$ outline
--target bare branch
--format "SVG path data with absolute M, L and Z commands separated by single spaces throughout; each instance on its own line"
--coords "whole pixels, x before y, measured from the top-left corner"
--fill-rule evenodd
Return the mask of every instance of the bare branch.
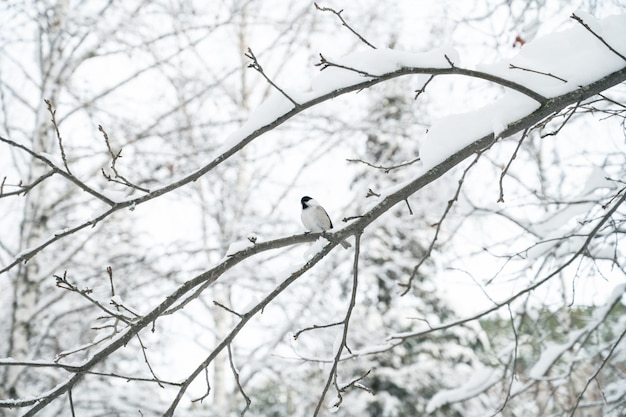
M 109 181 L 118 183 L 137 190 L 148 193 L 150 192 L 150 190 L 132 183 L 118 172 L 116 165 L 118 159 L 122 157 L 122 147 L 119 151 L 115 152 L 112 149 L 107 132 L 103 129 L 102 125 L 98 125 L 98 129 L 102 134 L 105 141 L 106 146 L 112 161 L 110 167 L 116 177 L 109 176 L 102 168 L 102 173 L 105 178 Z
M 554 136 L 558 134 L 561 130 L 567 123 L 575 113 L 578 108 L 581 102 L 577 102 L 573 108 L 566 113 L 568 113 L 565 119 L 561 125 L 554 131 L 546 133 L 541 136 L 543 138 L 549 136 Z
M 509 64 L 509 68 L 512 69 L 517 69 L 542 75 L 543 75 L 554 78 L 564 83 L 568 83 L 566 82 L 568 81 L 560 77 L 554 75 L 550 73 L 547 73 L 539 71 L 521 67 L 511 64 Z
M 319 325 L 314 325 L 300 330 L 293 335 L 294 340 L 296 340 L 302 333 L 313 330 L 322 329 L 338 326 L 344 324 L 343 320 L 338 322 L 330 323 L 331 324 Z
M 23 150 L 34 158 L 40 160 L 45 164 L 52 168 L 52 172 L 43 176 L 45 178 L 34 181 L 38 183 L 47 178 L 53 174 L 59 174 L 77 186 L 84 191 L 111 206 L 116 205 L 113 201 L 99 192 L 88 186 L 73 175 L 58 167 L 46 157 L 34 151 L 23 145 L 6 138 L 0 136 L 0 141 L 8 144 L 16 148 Z M 30 189 L 35 185 L 32 185 L 28 187 Z M 20 190 L 22 193 L 24 190 Z
M 373 168 L 383 170 L 385 174 L 386 174 L 393 170 L 408 166 L 420 161 L 420 156 L 406 162 L 396 165 L 390 166 L 376 165 L 366 161 L 359 159 L 346 159 L 346 161 L 351 162 L 356 162 L 364 164 Z
M 320 61 L 314 65 L 321 67 L 320 72 L 330 67 L 333 67 L 343 69 L 354 72 L 366 77 L 377 78 L 378 76 L 370 73 L 366 71 L 336 63 L 332 62 L 328 60 L 320 53 Z
M 221 303 L 215 300 L 213 300 L 213 304 L 227 311 L 232 314 L 236 315 L 237 317 L 242 318 L 242 314 L 239 313 L 227 307 Z
M 160 378 L 157 377 L 148 359 L 146 351 L 147 350 L 141 338 L 139 332 L 138 334 L 137 332 L 136 337 L 140 344 L 143 357 L 148 369 L 154 380 L 159 386 L 159 387 L 164 388 L 164 386 L 161 382 Z
M 347 348 L 347 340 L 349 324 L 353 309 L 356 304 L 356 297 L 358 286 L 358 268 L 360 252 L 360 234 L 355 234 L 355 249 L 353 267 L 353 280 L 351 297 L 346 314 L 342 322 L 343 326 L 342 338 L 336 353 L 325 385 L 323 389 L 314 412 L 313 417 L 318 415 L 331 384 L 332 382 L 337 390 L 338 401 L 332 407 L 339 407 L 342 401 L 342 395 L 337 383 L 337 370 L 344 348 Z
M 56 110 L 52 106 L 52 102 L 47 99 L 43 99 L 47 106 L 47 109 L 51 116 L 51 121 L 56 132 L 57 140 L 60 150 L 63 163 L 67 173 L 71 175 L 72 174 L 69 168 L 65 151 L 63 146 L 63 142 L 58 125 L 56 119 Z
M 376 49 L 376 47 L 369 42 L 361 35 L 357 32 L 349 25 L 347 23 L 340 14 L 344 11 L 343 10 L 337 11 L 331 8 L 325 7 L 321 7 L 314 1 L 314 5 L 317 10 L 325 12 L 330 12 L 339 18 L 343 26 L 347 28 L 351 32 L 358 37 L 359 40 L 364 43 L 372 49 Z
M 407 283 L 399 283 L 398 285 L 405 288 L 401 295 L 406 295 L 411 288 L 413 280 L 417 277 L 418 272 L 420 268 L 431 255 L 441 229 L 443 222 L 452 208 L 453 204 L 457 201 L 466 176 L 470 169 L 477 163 L 483 152 L 484 151 L 478 151 L 475 158 L 464 171 L 458 182 L 458 186 L 452 199 L 448 201 L 446 208 L 439 221 L 435 224 L 436 228 L 434 236 L 426 252 L 413 270 Z
M 267 82 L 278 91 L 293 104 L 295 108 L 299 108 L 300 104 L 298 103 L 282 89 L 267 76 L 262 67 L 258 61 L 251 48 L 248 48 L 247 53 L 244 54 L 246 57 L 252 60 L 252 63 L 247 66 L 253 69 L 260 73 Z
M 342 385 L 344 386 L 339 387 L 339 391 L 341 392 L 345 392 L 354 387 L 355 388 L 361 389 L 375 396 L 375 392 L 371 389 L 367 387 L 360 383 L 363 379 L 364 379 L 370 374 L 371 370 L 369 370 L 360 376 L 355 378 L 346 384 Z
M 42 175 L 35 180 L 31 183 L 27 185 L 22 184 L 21 182 L 17 185 L 6 184 L 8 186 L 16 187 L 19 189 L 11 192 L 3 193 L 0 188 L 0 198 L 23 194 L 24 195 L 26 194 L 35 187 L 50 177 L 55 174 L 55 170 L 51 170 L 46 173 Z M 3 180 L 3 186 L 6 185 Z
M 240 414 L 243 417 L 249 408 L 251 404 L 251 400 L 242 387 L 240 382 L 239 373 L 234 363 L 231 344 L 229 344 L 227 348 L 230 367 L 233 373 L 234 378 L 239 391 L 245 399 L 246 405 Z
M 607 43 L 607 41 L 594 31 L 584 22 L 582 18 L 573 13 L 570 17 L 578 22 L 597 38 L 612 52 L 618 56 L 623 60 L 626 61 L 626 56 L 620 53 Z
M 500 193 L 497 202 L 504 202 L 503 180 L 507 173 L 512 163 L 516 158 L 519 150 L 528 133 L 528 129 L 525 129 L 513 153 L 506 166 L 502 171 L 499 180 L 499 185 Z
M 415 90 L 415 93 L 414 100 L 418 100 L 417 99 L 421 94 L 425 92 L 426 88 L 430 82 L 434 79 L 435 75 L 430 75 L 429 79 L 425 82 L 421 88 L 417 90 Z

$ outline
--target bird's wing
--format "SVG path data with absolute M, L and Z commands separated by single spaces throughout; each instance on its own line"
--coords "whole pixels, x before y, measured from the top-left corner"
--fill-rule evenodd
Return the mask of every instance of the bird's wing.
M 316 206 L 315 209 L 316 218 L 320 227 L 324 230 L 328 230 L 333 228 L 333 226 L 330 218 L 324 208 L 320 206 Z

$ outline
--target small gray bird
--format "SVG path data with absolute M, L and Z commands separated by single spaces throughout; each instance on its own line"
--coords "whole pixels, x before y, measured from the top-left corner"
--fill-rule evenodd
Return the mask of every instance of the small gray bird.
M 329 216 L 323 207 L 314 199 L 308 196 L 301 197 L 302 212 L 301 215 L 301 220 L 306 229 L 312 232 L 320 232 L 322 233 L 333 228 L 332 222 Z M 352 246 L 347 241 L 341 241 L 340 244 L 346 249 Z

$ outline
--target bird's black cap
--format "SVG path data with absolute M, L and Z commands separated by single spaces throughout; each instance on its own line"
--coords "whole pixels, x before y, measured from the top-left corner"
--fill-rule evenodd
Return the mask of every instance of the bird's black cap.
M 305 196 L 301 198 L 301 204 L 303 208 L 305 208 L 307 207 L 306 203 L 311 200 L 312 200 L 312 198 L 308 196 Z

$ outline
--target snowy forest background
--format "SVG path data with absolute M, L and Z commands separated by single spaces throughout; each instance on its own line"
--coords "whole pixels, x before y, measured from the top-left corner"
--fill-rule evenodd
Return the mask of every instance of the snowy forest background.
M 0 3 L 0 313 L 0 416 L 327 416 L 621 416 L 626 414 L 626 263 L 624 242 L 626 211 L 626 4 L 619 0 L 347 1 L 128 1 L 10 0 Z M 299 199 L 305 194 L 314 197 L 331 213 L 337 234 L 303 234 Z M 353 244 L 348 251 L 337 245 L 345 237 Z

